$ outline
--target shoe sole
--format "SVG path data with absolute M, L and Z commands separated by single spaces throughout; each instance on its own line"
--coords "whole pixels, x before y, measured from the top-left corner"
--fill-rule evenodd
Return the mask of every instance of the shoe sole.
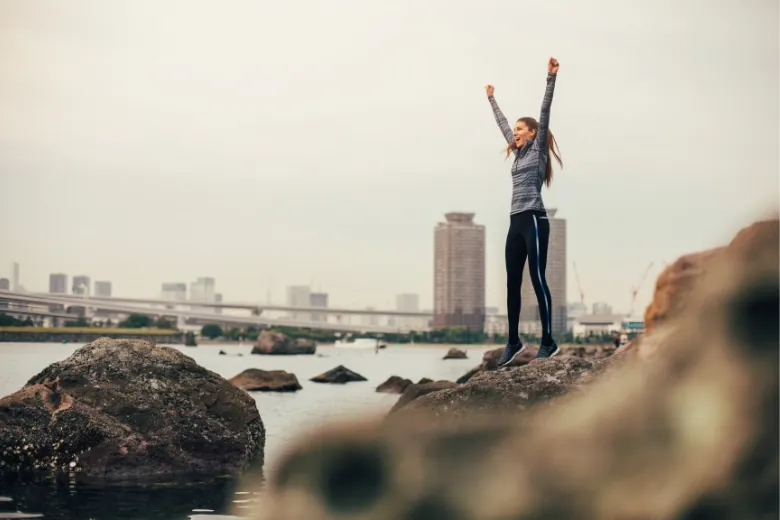
M 527 349 L 527 345 L 525 343 L 511 358 L 504 363 L 496 365 L 500 368 L 505 366 L 513 361 L 517 355 L 521 354 L 523 352 Z

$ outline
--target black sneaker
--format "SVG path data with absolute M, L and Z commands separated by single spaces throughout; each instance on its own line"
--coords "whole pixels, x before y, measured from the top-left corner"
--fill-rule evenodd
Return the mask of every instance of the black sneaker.
M 560 352 L 560 349 L 554 341 L 551 346 L 540 345 L 536 358 L 548 358 L 552 357 L 556 355 Z
M 526 349 L 526 345 L 520 344 L 517 345 L 507 344 L 504 351 L 501 356 L 498 363 L 498 367 L 502 367 L 512 361 L 515 357 Z

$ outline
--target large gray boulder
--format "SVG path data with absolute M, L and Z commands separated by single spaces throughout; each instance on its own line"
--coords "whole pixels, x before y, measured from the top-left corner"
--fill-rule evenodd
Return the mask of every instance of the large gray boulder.
M 42 472 L 66 472 L 107 481 L 145 479 L 164 480 L 195 476 L 217 477 L 261 465 L 264 459 L 265 429 L 254 400 L 220 376 L 200 366 L 191 358 L 173 348 L 156 346 L 144 341 L 101 338 L 82 347 L 65 360 L 51 365 L 30 379 L 22 389 L 0 400 L 0 475 Z

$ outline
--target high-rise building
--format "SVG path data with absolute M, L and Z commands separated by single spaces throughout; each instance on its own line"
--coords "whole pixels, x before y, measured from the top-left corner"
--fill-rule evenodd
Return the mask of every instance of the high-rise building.
M 190 284 L 190 301 L 195 302 L 210 303 L 214 303 L 215 285 L 215 279 L 211 277 L 200 277 Z
M 19 263 L 13 261 L 12 268 L 12 283 L 11 287 L 14 292 L 20 292 L 20 268 Z
M 61 273 L 51 273 L 49 279 L 49 293 L 56 294 L 68 294 L 68 278 L 67 274 Z
M 11 283 L 10 285 L 10 280 L 7 278 L 0 278 L 0 290 L 6 291 L 10 291 Z
M 91 281 L 89 276 L 83 275 L 78 275 L 73 277 L 72 290 L 73 294 L 88 295 L 90 291 L 90 285 Z
M 566 248 L 566 219 L 555 218 L 558 209 L 548 209 L 547 213 L 550 229 L 546 269 L 546 280 L 549 288 L 552 308 L 551 317 L 551 330 L 553 335 L 566 333 L 567 328 L 567 271 Z M 540 334 L 542 331 L 537 297 L 530 278 L 529 265 L 526 262 L 521 291 L 521 299 L 520 332 Z
M 287 306 L 292 307 L 299 307 L 303 308 L 311 306 L 311 291 L 309 286 L 299 285 L 287 287 Z M 308 320 L 311 315 L 304 313 L 291 312 L 290 319 L 295 320 Z
M 187 298 L 187 284 L 179 282 L 168 282 L 166 283 L 162 283 L 161 290 L 161 299 L 165 301 L 185 302 Z M 176 306 L 168 303 L 165 308 L 171 309 Z
M 95 281 L 94 286 L 94 293 L 96 297 L 110 298 L 112 295 L 112 283 L 109 281 Z
M 214 303 L 222 303 L 223 301 L 223 297 L 222 293 L 215 293 L 214 296 Z M 217 315 L 222 313 L 222 308 L 216 307 L 215 306 L 214 311 Z
M 310 295 L 310 306 L 318 308 L 328 308 L 328 293 L 320 292 L 311 292 Z M 319 312 L 317 313 L 312 313 L 311 318 L 313 322 L 327 322 L 327 314 Z
M 434 328 L 455 327 L 466 327 L 472 330 L 482 330 L 484 326 L 485 310 L 485 226 L 473 223 L 474 213 L 451 212 L 445 215 L 446 221 L 438 224 L 434 231 Z
M 187 287 L 186 283 L 163 283 L 161 290 L 161 299 L 168 301 L 179 301 L 183 302 L 186 301 L 187 291 Z

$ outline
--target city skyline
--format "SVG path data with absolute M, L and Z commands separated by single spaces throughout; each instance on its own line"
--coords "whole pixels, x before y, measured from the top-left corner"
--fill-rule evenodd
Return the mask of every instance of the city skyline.
M 616 310 L 629 311 L 632 289 L 650 262 L 655 264 L 637 298 L 637 311 L 649 304 L 654 280 L 665 264 L 685 254 L 726 244 L 740 228 L 778 209 L 778 3 L 759 0 L 704 2 L 598 0 L 597 4 L 498 0 L 485 5 L 455 0 L 444 10 L 425 3 L 344 1 L 340 10 L 309 0 L 294 2 L 199 3 L 183 10 L 173 3 L 155 3 L 153 18 L 143 2 L 54 4 L 42 10 L 26 2 L 0 3 L 0 42 L 15 58 L 0 61 L 0 220 L 12 223 L 0 229 L 0 276 L 13 280 L 12 262 L 19 262 L 22 286 L 45 293 L 48 273 L 61 272 L 112 281 L 114 294 L 140 298 L 159 294 L 160 282 L 215 277 L 226 300 L 265 301 L 269 290 L 275 303 L 284 301 L 285 286 L 303 283 L 328 289 L 331 306 L 392 308 L 396 293 L 416 292 L 422 302 L 432 302 L 430 228 L 441 215 L 452 210 L 475 213 L 486 228 L 486 305 L 497 307 L 504 298 L 501 276 L 511 194 L 510 168 L 482 86 L 490 82 L 507 117 L 538 116 L 550 55 L 561 61 L 550 121 L 565 162 L 542 199 L 567 219 L 567 268 L 575 260 L 588 301 L 608 301 Z M 579 293 L 570 275 L 565 299 L 576 302 Z M 731 117 L 749 131 L 730 130 Z

